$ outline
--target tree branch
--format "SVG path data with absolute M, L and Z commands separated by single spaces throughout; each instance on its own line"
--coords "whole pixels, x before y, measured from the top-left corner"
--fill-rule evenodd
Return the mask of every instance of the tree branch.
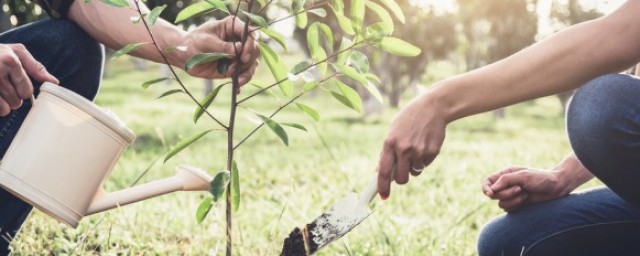
M 305 91 L 300 93 L 280 107 L 269 116 L 269 118 L 272 118 L 282 110 L 288 106 L 293 103 L 299 98 L 308 92 L 309 91 Z M 240 146 L 256 132 L 262 127 L 264 126 L 264 122 L 263 122 L 255 128 L 247 135 L 234 147 L 233 148 L 234 150 L 238 148 Z M 320 84 L 338 75 L 340 73 L 335 73 L 331 75 L 318 82 Z
M 223 127 L 226 131 L 229 128 L 211 114 L 207 109 L 202 106 L 199 102 L 193 95 L 186 87 L 181 80 L 174 69 L 172 65 L 170 65 L 168 60 L 164 52 L 160 49 L 152 32 L 147 22 L 144 18 L 139 4 L 139 0 L 135 0 L 134 2 L 136 6 L 137 10 L 136 10 L 139 14 L 144 25 L 152 41 L 152 43 L 158 52 L 161 56 L 163 60 L 168 67 L 172 74 L 175 79 L 184 91 L 192 100 L 195 103 L 211 118 L 219 125 Z
M 301 70 L 294 74 L 292 75 L 297 75 L 302 73 L 309 69 L 322 63 L 326 62 L 330 59 L 344 52 L 351 50 L 357 46 L 359 44 L 363 42 L 364 41 L 360 41 L 354 43 L 349 47 L 341 51 L 336 52 L 332 54 L 323 60 L 316 62 Z M 240 104 L 276 86 L 290 79 L 286 77 L 266 87 L 261 89 L 254 93 L 246 97 L 239 101 L 238 100 L 238 104 Z

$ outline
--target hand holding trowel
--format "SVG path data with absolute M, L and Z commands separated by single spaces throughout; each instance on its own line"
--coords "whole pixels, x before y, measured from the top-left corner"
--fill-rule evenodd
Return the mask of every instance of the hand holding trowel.
M 359 195 L 355 193 L 350 193 L 315 220 L 311 223 L 306 225 L 302 230 L 296 228 L 290 233 L 289 237 L 285 239 L 281 256 L 295 256 L 312 255 L 322 248 L 346 234 L 363 221 L 369 216 L 369 204 L 377 194 L 377 174 L 363 192 Z

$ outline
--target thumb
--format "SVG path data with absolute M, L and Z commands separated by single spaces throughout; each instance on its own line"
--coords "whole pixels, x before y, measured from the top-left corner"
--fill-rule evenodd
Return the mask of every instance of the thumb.
M 523 183 L 526 178 L 523 174 L 518 172 L 516 173 L 511 173 L 503 175 L 493 184 L 491 185 L 491 189 L 494 193 L 501 190 L 508 188 L 515 185 L 521 185 L 521 187 Z
M 48 72 L 45 67 L 32 56 L 26 49 L 15 49 L 14 52 L 20 60 L 23 67 L 27 74 L 31 76 L 36 80 L 40 82 L 50 82 L 55 84 L 59 84 L 58 79 Z

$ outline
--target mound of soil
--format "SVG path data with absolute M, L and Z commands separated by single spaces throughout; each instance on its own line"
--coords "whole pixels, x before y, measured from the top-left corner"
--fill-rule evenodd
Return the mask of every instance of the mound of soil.
M 316 223 L 312 223 L 307 225 L 302 230 L 297 227 L 291 232 L 287 238 L 285 238 L 282 251 L 280 255 L 283 256 L 307 256 L 312 254 L 316 252 L 319 246 L 313 241 L 314 236 L 311 231 L 316 227 Z

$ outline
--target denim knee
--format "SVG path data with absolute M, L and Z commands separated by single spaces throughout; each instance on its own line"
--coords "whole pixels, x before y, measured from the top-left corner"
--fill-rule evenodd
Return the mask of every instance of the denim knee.
M 640 196 L 635 185 L 640 179 L 640 173 L 637 166 L 640 155 L 640 105 L 639 101 L 640 93 L 640 80 L 632 76 L 616 74 L 611 74 L 596 78 L 581 87 L 574 96 L 567 111 L 567 131 L 573 150 L 584 166 L 619 195 L 636 206 L 640 206 Z M 633 180 L 633 184 L 628 183 Z
M 506 215 L 502 215 L 493 219 L 483 227 L 479 235 L 477 245 L 477 251 L 479 256 L 489 256 L 512 255 L 518 255 L 523 250 L 521 246 L 523 241 L 516 241 L 508 238 L 512 238 L 519 233 L 511 228 L 518 224 L 510 221 Z

